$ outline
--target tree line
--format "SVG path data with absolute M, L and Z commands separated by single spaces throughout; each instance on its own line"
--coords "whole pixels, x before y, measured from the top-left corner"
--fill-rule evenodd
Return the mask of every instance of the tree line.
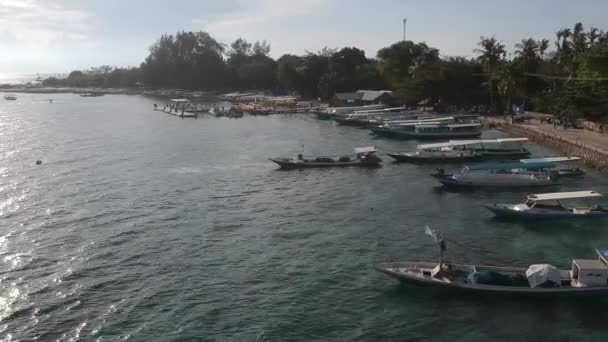
M 228 45 L 219 42 L 206 32 L 179 32 L 174 35 L 163 35 L 152 45 L 145 61 L 138 68 L 114 68 L 106 66 L 85 71 L 74 71 L 65 79 L 46 79 L 44 85 L 55 86 L 100 87 L 132 87 L 137 86 L 164 87 L 218 91 L 249 90 L 271 90 L 276 94 L 296 93 L 305 98 L 329 100 L 337 92 L 350 92 L 359 89 L 391 89 L 405 105 L 416 105 L 422 102 L 439 110 L 482 108 L 488 112 L 502 114 L 511 112 L 513 105 L 524 105 L 526 109 L 563 115 L 572 118 L 585 117 L 595 120 L 608 120 L 608 32 L 593 28 L 586 30 L 580 22 L 572 27 L 557 31 L 554 46 L 546 39 L 525 38 L 516 44 L 510 54 L 505 44 L 495 37 L 481 37 L 473 58 L 441 56 L 440 50 L 421 42 L 401 41 L 380 50 L 374 58 L 367 57 L 363 50 L 353 47 L 334 49 L 325 48 L 320 51 L 299 55 L 286 54 L 275 60 L 269 56 L 271 45 L 265 41 L 249 42 L 240 38 Z

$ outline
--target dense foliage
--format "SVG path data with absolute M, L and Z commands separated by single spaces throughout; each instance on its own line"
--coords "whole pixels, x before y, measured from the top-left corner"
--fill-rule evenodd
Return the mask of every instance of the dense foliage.
M 493 113 L 509 113 L 513 105 L 524 105 L 527 110 L 550 112 L 575 118 L 583 116 L 597 120 L 608 120 L 608 33 L 594 28 L 585 31 L 583 25 L 579 23 L 572 29 L 562 29 L 556 33 L 555 49 L 549 51 L 551 43 L 547 40 L 524 39 L 515 45 L 512 53 L 508 53 L 507 47 L 494 37 L 481 37 L 474 58 L 441 57 L 439 50 L 422 43 L 402 41 L 380 50 L 375 58 L 368 58 L 363 51 L 355 47 L 309 52 L 302 56 L 287 54 L 276 60 L 269 57 L 270 45 L 266 41 L 251 43 L 240 38 L 228 45 L 222 44 L 205 32 L 180 32 L 175 35 L 164 35 L 151 46 L 149 55 L 139 68 L 126 69 L 103 67 L 84 72 L 73 71 L 66 80 L 47 79 L 45 85 L 117 87 L 132 87 L 138 85 L 222 91 L 235 90 L 271 90 L 276 93 L 297 93 L 306 98 L 330 99 L 337 92 L 350 92 L 359 89 L 393 89 L 403 103 L 410 105 L 425 104 L 443 110 L 480 108 Z

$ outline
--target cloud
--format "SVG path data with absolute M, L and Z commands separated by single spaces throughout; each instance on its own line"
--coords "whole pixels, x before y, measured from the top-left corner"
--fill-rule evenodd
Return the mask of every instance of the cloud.
M 24 47 L 42 50 L 49 48 L 63 47 L 71 43 L 86 41 L 90 16 L 85 12 L 78 10 L 66 8 L 55 0 L 0 0 L 0 45 L 4 48 L 14 48 Z
M 202 19 L 192 19 L 192 28 L 205 30 L 222 41 L 231 41 L 237 38 L 242 37 L 255 40 L 260 39 L 265 39 L 271 42 L 284 41 L 293 34 L 295 30 L 285 30 L 293 19 L 301 19 L 312 14 L 327 10 L 335 4 L 336 0 L 301 0 L 297 1 L 275 0 L 264 0 L 250 1 L 240 0 L 238 9 L 229 13 L 212 16 Z

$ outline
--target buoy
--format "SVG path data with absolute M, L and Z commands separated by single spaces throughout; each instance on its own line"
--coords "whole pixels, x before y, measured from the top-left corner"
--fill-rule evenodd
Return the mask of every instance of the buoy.
M 36 163 L 36 165 L 41 165 L 42 163 L 42 161 L 41 160 L 37 160 Z

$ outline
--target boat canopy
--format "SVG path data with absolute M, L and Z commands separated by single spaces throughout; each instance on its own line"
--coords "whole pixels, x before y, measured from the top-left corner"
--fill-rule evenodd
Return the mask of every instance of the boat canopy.
M 433 123 L 437 123 L 445 121 L 453 121 L 455 117 L 440 117 L 438 118 L 428 118 L 424 119 L 422 118 L 418 119 L 406 120 L 396 120 L 386 121 L 386 125 L 387 124 L 391 125 L 396 124 L 402 125 L 407 124 L 412 124 Z
M 357 154 L 367 153 L 376 152 L 376 148 L 374 147 L 362 147 L 358 148 L 354 148 L 354 152 Z
M 599 197 L 603 195 L 599 193 L 594 191 L 576 191 L 574 192 L 548 193 L 544 194 L 532 194 L 528 196 L 528 199 L 534 201 L 559 200 L 568 199 Z
M 527 169 L 539 169 L 554 168 L 556 165 L 552 163 L 545 162 L 529 163 L 524 163 L 518 162 L 520 163 L 486 163 L 475 165 L 468 168 L 472 171 L 493 170 L 504 170 Z
M 178 103 L 187 103 L 191 102 L 190 100 L 181 98 L 179 99 L 170 99 L 171 102 Z
M 533 163 L 545 162 L 552 163 L 560 162 L 577 161 L 581 160 L 581 158 L 579 157 L 549 157 L 547 158 L 526 159 L 519 160 L 521 161 L 521 162 L 526 164 Z
M 462 124 L 449 124 L 448 127 L 453 128 L 471 127 L 478 127 L 482 125 L 479 123 L 464 123 Z
M 601 260 L 606 264 L 608 264 L 608 249 L 596 249 L 596 252 Z
M 450 140 L 450 143 L 457 143 L 463 145 L 484 144 L 502 143 L 515 142 L 525 142 L 530 140 L 527 138 L 504 138 L 502 139 L 490 139 L 468 140 Z
M 447 143 L 443 143 L 425 144 L 419 145 L 418 144 L 417 149 L 422 150 L 430 149 L 434 149 L 450 147 L 463 146 L 468 145 L 467 143 L 463 143 L 455 142 L 457 143 L 449 142 Z

